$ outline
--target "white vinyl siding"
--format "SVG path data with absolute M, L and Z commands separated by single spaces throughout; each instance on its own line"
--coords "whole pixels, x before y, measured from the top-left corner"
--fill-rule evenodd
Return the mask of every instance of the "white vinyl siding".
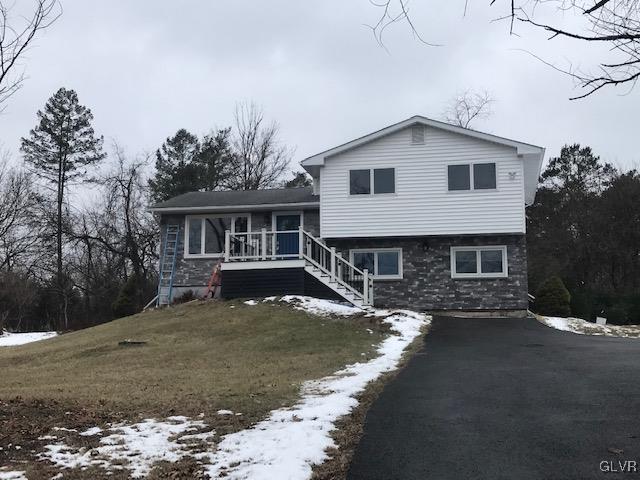
M 505 233 L 525 233 L 523 165 L 514 148 L 430 127 L 426 127 L 424 144 L 412 144 L 412 129 L 408 128 L 327 159 L 321 170 L 320 192 L 321 196 L 320 215 L 322 237 L 329 238 Z M 496 189 L 449 192 L 448 187 L 448 164 L 496 163 Z M 349 195 L 349 170 L 384 168 L 395 168 L 395 193 L 391 195 Z

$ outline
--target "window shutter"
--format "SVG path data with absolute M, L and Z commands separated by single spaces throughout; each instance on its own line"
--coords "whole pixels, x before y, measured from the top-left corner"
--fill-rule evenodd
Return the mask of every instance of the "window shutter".
M 412 144 L 424 144 L 425 142 L 425 130 L 423 125 L 417 124 L 412 126 Z

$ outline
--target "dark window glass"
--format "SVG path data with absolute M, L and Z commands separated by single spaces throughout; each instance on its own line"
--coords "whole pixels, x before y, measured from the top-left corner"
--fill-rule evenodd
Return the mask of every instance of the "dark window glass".
M 503 273 L 502 250 L 481 250 L 481 273 Z
M 392 252 L 378 252 L 378 270 L 377 275 L 399 275 L 399 252 L 394 251 Z
M 476 251 L 455 251 L 455 259 L 456 273 L 477 273 L 477 262 Z
M 350 194 L 354 195 L 359 194 L 370 194 L 370 170 L 350 170 Z
M 395 193 L 395 168 L 386 168 L 384 169 L 374 169 L 374 194 Z
M 201 254 L 201 242 L 202 222 L 202 218 L 190 218 L 189 221 L 189 229 L 188 250 L 189 254 Z
M 222 253 L 224 249 L 225 235 L 225 230 L 230 230 L 231 222 L 231 218 L 227 217 L 209 217 L 205 219 L 205 253 L 207 254 Z
M 496 172 L 495 163 L 484 163 L 482 164 L 474 164 L 474 189 L 496 189 Z
M 235 232 L 237 233 L 241 233 L 248 232 L 248 217 L 237 217 L 235 220 Z
M 470 171 L 468 163 L 463 165 L 448 165 L 448 188 L 450 191 L 459 190 L 470 190 Z
M 353 262 L 355 266 L 361 270 L 367 269 L 370 274 L 374 274 L 374 252 L 354 252 L 353 257 Z

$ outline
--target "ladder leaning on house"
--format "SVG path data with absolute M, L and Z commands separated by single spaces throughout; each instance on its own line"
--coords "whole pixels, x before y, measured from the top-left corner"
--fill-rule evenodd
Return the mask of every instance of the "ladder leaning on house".
M 163 252 L 160 263 L 157 303 L 157 306 L 170 305 L 172 298 L 172 292 L 176 261 L 180 229 L 180 225 L 168 225 L 166 231 Z

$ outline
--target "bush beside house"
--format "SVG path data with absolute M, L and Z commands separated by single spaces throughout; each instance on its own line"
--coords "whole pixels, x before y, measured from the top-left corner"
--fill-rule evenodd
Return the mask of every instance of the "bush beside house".
M 566 317 L 570 316 L 571 312 L 570 302 L 571 300 L 571 295 L 560 278 L 555 275 L 546 280 L 539 289 L 536 296 L 535 305 L 536 312 L 543 315 Z

